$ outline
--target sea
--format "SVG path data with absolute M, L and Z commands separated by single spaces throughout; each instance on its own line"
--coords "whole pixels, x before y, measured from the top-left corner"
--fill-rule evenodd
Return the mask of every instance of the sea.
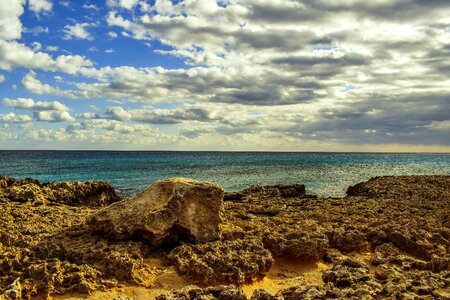
M 292 184 L 305 184 L 307 193 L 325 197 L 344 197 L 348 186 L 364 181 L 376 176 L 395 175 L 450 175 L 450 154 L 347 153 L 287 152 L 183 152 L 161 151 L 0 151 L 0 175 L 18 178 L 33 178 L 42 182 L 98 180 L 110 182 L 122 196 L 130 196 L 140 192 L 156 180 L 172 177 L 185 177 L 216 182 L 224 187 L 225 191 L 237 191 L 255 185 Z

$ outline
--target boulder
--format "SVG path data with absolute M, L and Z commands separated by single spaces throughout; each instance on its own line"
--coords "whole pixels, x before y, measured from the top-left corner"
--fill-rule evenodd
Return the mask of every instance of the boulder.
M 156 246 L 164 243 L 175 244 L 181 241 L 206 242 L 216 240 L 220 237 L 219 225 L 223 208 L 223 188 L 215 183 L 203 182 L 185 178 L 172 178 L 155 182 L 144 191 L 133 197 L 113 204 L 95 213 L 87 218 L 87 223 L 92 231 L 101 233 L 110 238 L 120 240 L 135 238 L 142 238 L 146 240 L 152 245 Z

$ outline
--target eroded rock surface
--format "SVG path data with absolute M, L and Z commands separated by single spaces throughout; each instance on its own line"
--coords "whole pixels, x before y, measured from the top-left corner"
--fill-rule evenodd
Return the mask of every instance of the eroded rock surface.
M 273 261 L 270 251 L 266 250 L 260 240 L 250 239 L 244 239 L 232 241 L 223 241 L 193 245 L 185 244 L 175 248 L 168 256 L 181 274 L 186 274 L 196 281 L 203 284 L 231 283 L 238 284 L 246 283 L 258 278 L 262 278 L 271 268 Z
M 408 176 L 377 178 L 361 184 L 348 196 L 342 199 L 328 198 L 313 199 L 303 196 L 284 197 L 281 193 L 268 192 L 264 189 L 256 189 L 238 201 L 225 201 L 220 227 L 221 235 L 219 240 L 190 244 L 188 238 L 184 244 L 167 248 L 154 247 L 142 233 L 128 234 L 130 240 L 116 240 L 114 235 L 95 235 L 84 223 L 85 217 L 100 211 L 92 207 L 71 205 L 39 205 L 30 201 L 21 202 L 7 198 L 0 190 L 0 285 L 3 291 L 16 279 L 20 277 L 23 299 L 31 296 L 73 292 L 89 293 L 127 283 L 157 288 L 162 287 L 150 279 L 161 274 L 162 281 L 169 268 L 175 275 L 174 264 L 186 283 L 202 286 L 164 293 L 165 299 L 243 299 L 239 288 L 217 288 L 214 284 L 250 282 L 260 276 L 278 276 L 289 285 L 271 293 L 260 289 L 252 294 L 252 299 L 447 299 L 450 294 L 450 176 Z M 278 262 L 292 261 L 290 268 L 300 266 L 305 259 L 309 266 L 325 266 L 316 269 L 318 279 L 313 282 L 302 279 L 302 272 L 280 271 Z M 155 250 L 164 264 L 154 265 Z
M 87 219 L 87 223 L 93 231 L 102 233 L 110 238 L 119 240 L 130 239 L 134 237 L 140 237 L 146 240 L 152 245 L 159 245 L 163 243 L 177 243 L 182 240 L 187 241 L 203 242 L 217 240 L 220 236 L 219 225 L 221 220 L 223 193 L 222 187 L 211 182 L 203 182 L 185 178 L 173 178 L 155 182 L 147 189 L 136 196 L 114 204 L 94 214 Z
M 102 207 L 121 200 L 114 189 L 109 183 L 105 182 L 90 181 L 84 182 L 65 182 L 45 183 L 41 184 L 39 181 L 32 179 L 17 179 L 1 176 L 0 179 L 0 195 L 12 201 L 23 202 L 30 202 L 34 204 L 48 204 L 61 203 L 69 205 L 80 205 L 92 207 Z
M 193 285 L 191 286 L 187 286 L 181 289 L 172 291 L 164 294 L 159 295 L 155 300 L 196 300 L 203 299 L 234 300 L 245 300 L 247 299 L 243 291 L 240 287 L 233 285 L 225 285 L 213 286 L 203 289 L 197 286 Z

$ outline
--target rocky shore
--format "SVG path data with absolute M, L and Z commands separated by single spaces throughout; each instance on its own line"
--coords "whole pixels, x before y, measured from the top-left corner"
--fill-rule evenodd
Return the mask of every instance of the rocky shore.
M 450 176 L 406 176 L 402 177 L 378 177 L 348 188 L 345 198 L 319 198 L 306 194 L 303 185 L 254 187 L 235 193 L 226 193 L 216 184 L 185 179 L 173 179 L 157 182 L 137 196 L 122 200 L 117 196 L 112 186 L 105 182 L 41 183 L 35 180 L 0 177 L 0 299 L 154 299 L 450 299 Z

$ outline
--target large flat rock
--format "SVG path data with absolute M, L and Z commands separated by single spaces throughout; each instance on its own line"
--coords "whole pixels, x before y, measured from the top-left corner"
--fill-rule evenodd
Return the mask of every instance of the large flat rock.
M 172 178 L 158 181 L 136 196 L 116 203 L 97 212 L 87 218 L 87 223 L 93 231 L 101 233 L 109 238 L 118 239 L 144 238 L 152 245 L 159 245 L 163 243 L 176 243 L 183 241 L 203 242 L 217 240 L 220 236 L 219 225 L 221 220 L 223 197 L 223 188 L 217 184 L 184 178 Z

